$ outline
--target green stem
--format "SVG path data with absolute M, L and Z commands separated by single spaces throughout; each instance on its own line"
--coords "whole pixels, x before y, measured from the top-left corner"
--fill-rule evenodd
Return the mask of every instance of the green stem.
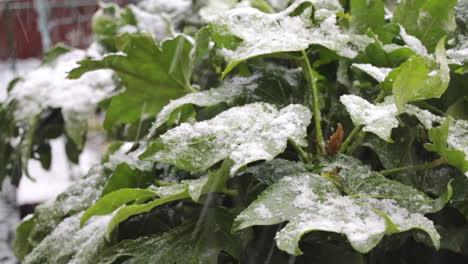
M 345 141 L 343 142 L 339 151 L 339 153 L 344 153 L 354 137 L 361 131 L 362 127 L 361 125 L 357 125 L 359 126 L 355 126 L 351 132 L 347 137 Z
M 366 133 L 365 131 L 362 131 L 363 125 L 359 125 L 353 128 L 353 129 L 346 139 L 343 143 L 339 151 L 339 153 L 343 153 L 347 150 L 348 146 L 353 140 L 357 135 L 357 139 L 350 148 L 350 152 L 349 150 L 348 153 L 352 153 L 362 142 Z M 378 96 L 374 101 L 374 104 L 380 103 L 385 97 L 388 94 L 382 90 Z
M 289 142 L 294 148 L 297 152 L 301 160 L 305 163 L 310 163 L 311 161 L 309 157 L 309 154 L 303 150 L 301 146 L 297 145 L 293 140 L 289 140 Z
M 160 180 L 155 180 L 154 183 L 155 185 L 160 186 L 168 186 L 176 184 L 171 182 Z
M 325 145 L 322 132 L 321 123 L 321 116 L 319 104 L 319 96 L 318 89 L 315 76 L 314 76 L 312 68 L 305 49 L 301 51 L 303 59 L 301 62 L 301 67 L 309 84 L 311 88 L 312 94 L 312 104 L 314 117 L 315 129 L 316 138 L 318 149 L 318 154 L 323 154 L 324 152 Z
M 350 155 L 361 145 L 365 138 L 365 137 L 367 134 L 366 132 L 361 130 L 357 136 L 354 142 L 348 149 L 346 153 L 349 155 Z
M 404 167 L 396 168 L 380 171 L 380 174 L 384 175 L 396 174 L 394 173 L 413 171 L 418 170 L 435 168 L 436 167 L 446 163 L 444 159 L 440 158 L 433 161 L 427 163 L 416 165 Z

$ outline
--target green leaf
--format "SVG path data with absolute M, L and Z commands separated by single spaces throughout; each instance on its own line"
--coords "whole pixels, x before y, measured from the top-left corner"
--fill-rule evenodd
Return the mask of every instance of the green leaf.
M 373 133 L 385 140 L 392 143 L 391 134 L 392 128 L 398 127 L 398 121 L 396 117 L 399 113 L 393 101 L 392 97 L 387 97 L 385 102 L 374 105 L 362 98 L 354 95 L 344 95 L 340 97 L 340 101 L 344 104 L 347 110 L 350 114 L 354 124 L 364 126 L 363 131 L 368 131 Z
M 34 221 L 36 220 L 31 216 L 29 217 L 24 219 L 21 223 L 16 229 L 16 234 L 14 242 L 13 249 L 15 255 L 19 260 L 23 260 L 25 257 L 27 255 L 32 251 L 33 247 L 29 241 L 28 242 L 28 238 L 35 224 Z
M 100 199 L 91 207 L 84 213 L 80 221 L 80 226 L 83 226 L 87 221 L 87 220 L 93 216 L 100 215 L 105 215 L 109 214 L 113 212 L 121 206 L 129 202 L 136 200 L 147 199 L 158 195 L 156 193 L 149 190 L 129 188 L 125 188 L 113 192 L 104 196 Z
M 81 213 L 69 217 L 64 220 L 36 247 L 25 258 L 21 263 L 28 264 L 40 264 L 45 263 L 56 264 L 67 263 L 72 264 L 93 263 L 98 253 L 107 247 L 104 237 L 105 228 L 111 217 L 109 216 L 102 216 L 80 229 L 79 222 L 82 215 Z
M 104 195 L 120 189 L 127 188 L 147 187 L 151 182 L 153 178 L 152 173 L 143 171 L 136 168 L 132 168 L 126 163 L 121 163 L 116 167 L 114 171 L 110 176 L 106 184 L 102 193 Z
M 215 172 L 211 172 L 206 176 L 192 180 L 183 180 L 180 184 L 176 184 L 158 187 L 150 186 L 147 190 L 135 189 L 122 189 L 111 193 L 103 197 L 93 206 L 88 209 L 83 216 L 81 223 L 84 224 L 86 220 L 95 215 L 102 215 L 109 214 L 129 202 L 136 200 L 134 204 L 122 207 L 115 213 L 107 228 L 105 236 L 109 240 L 112 232 L 119 224 L 131 216 L 134 215 L 148 212 L 157 206 L 170 202 L 187 198 L 191 198 L 194 202 L 198 202 L 202 194 L 210 192 L 226 191 L 225 183 L 229 178 L 229 169 L 232 165 L 232 161 L 225 161 L 219 169 Z M 140 204 L 149 198 L 158 196 L 158 198 L 145 204 Z
M 288 160 L 280 159 L 276 159 L 263 163 L 259 165 L 250 167 L 243 172 L 243 174 L 249 174 L 260 182 L 265 184 L 270 185 L 280 180 L 284 176 L 308 171 L 305 168 L 303 163 L 290 161 Z
M 335 161 L 322 163 L 319 171 L 321 175 L 325 173 L 338 173 L 338 177 L 343 179 L 344 189 L 348 195 L 343 196 L 333 183 L 316 173 L 298 173 L 286 176 L 268 188 L 237 217 L 233 229 L 238 230 L 257 225 L 272 225 L 286 221 L 290 221 L 276 236 L 277 246 L 290 254 L 298 255 L 302 253 L 298 245 L 301 238 L 304 234 L 314 231 L 327 231 L 341 233 L 346 235 L 353 248 L 360 252 L 367 252 L 376 246 L 385 234 L 401 232 L 414 228 L 423 230 L 430 236 L 434 246 L 439 247 L 439 236 L 432 222 L 423 216 L 424 213 L 439 211 L 450 198 L 451 190 L 449 185 L 447 194 L 437 200 L 433 200 L 416 190 L 397 182 L 389 180 L 375 172 L 370 170 L 351 157 L 339 156 Z
M 133 240 L 125 240 L 103 252 L 94 263 L 101 264 L 107 264 L 120 263 L 124 264 L 137 263 L 146 263 L 150 260 L 155 263 L 164 264 L 181 264 L 218 263 L 218 255 L 223 251 L 235 258 L 240 260 L 244 248 L 248 239 L 248 233 L 239 233 L 231 234 L 230 229 L 235 215 L 224 209 L 209 209 L 203 221 L 199 222 L 195 219 L 173 229 L 166 233 L 153 235 L 149 237 L 144 237 Z M 118 262 L 121 258 L 125 258 L 124 262 Z
M 168 131 L 155 141 L 140 157 L 146 159 L 172 164 L 180 168 L 191 171 L 198 171 L 207 169 L 219 161 L 229 158 L 234 161 L 234 166 L 230 169 L 231 176 L 244 165 L 257 160 L 270 160 L 285 150 L 288 140 L 293 140 L 298 146 L 307 146 L 305 139 L 307 126 L 310 124 L 311 114 L 307 108 L 301 105 L 290 105 L 278 111 L 275 106 L 264 103 L 255 103 L 239 107 L 234 107 L 220 114 L 213 119 L 192 124 L 185 123 Z
M 427 150 L 439 153 L 447 163 L 457 168 L 464 173 L 468 178 L 468 122 L 461 120 L 452 120 L 448 117 L 441 126 L 432 128 L 429 131 L 429 137 L 433 144 L 426 144 L 425 147 Z
M 71 50 L 70 47 L 64 45 L 60 43 L 59 43 L 46 52 L 43 56 L 42 60 L 42 64 L 46 64 L 51 62 L 62 55 L 69 52 Z
M 415 36 L 420 39 L 425 46 L 432 52 L 441 38 L 448 35 L 454 31 L 456 26 L 454 18 L 454 8 L 458 0 L 448 0 L 444 1 L 436 0 L 402 0 L 395 11 L 393 18 L 393 22 L 401 24 L 408 32 L 410 34 Z
M 229 105 L 243 104 L 261 101 L 274 104 L 279 107 L 284 107 L 291 103 L 303 103 L 305 95 L 303 90 L 301 89 L 300 84 L 303 74 L 297 69 L 288 69 L 284 67 L 272 65 L 268 65 L 264 67 L 253 67 L 254 71 L 251 76 L 243 77 L 238 75 L 225 79 L 220 87 L 195 93 L 191 93 L 172 101 L 162 109 L 157 116 L 156 120 L 151 129 L 151 134 L 166 121 L 171 119 L 174 115 L 179 116 L 184 109 L 183 107 L 189 105 L 194 105 L 203 107 L 214 106 L 220 103 L 226 103 Z
M 119 50 L 127 55 L 109 55 L 100 60 L 86 60 L 79 62 L 80 66 L 69 73 L 69 78 L 75 79 L 80 77 L 87 72 L 102 69 L 113 69 L 121 79 L 126 87 L 123 92 L 113 97 L 106 116 L 105 127 L 109 128 L 116 123 L 131 123 L 139 120 L 141 114 L 149 114 L 153 115 L 160 111 L 162 107 L 170 101 L 192 90 L 190 83 L 190 78 L 194 65 L 192 55 L 193 45 L 189 39 L 183 35 L 163 41 L 159 47 L 150 36 L 141 34 L 135 35 L 124 34 L 116 37 L 116 44 Z M 203 49 L 196 54 L 198 59 L 207 49 Z
M 134 204 L 123 207 L 116 212 L 109 223 L 105 235 L 108 240 L 110 240 L 110 236 L 113 230 L 121 223 L 133 215 L 149 212 L 149 211 L 158 206 L 169 202 L 183 199 L 191 197 L 198 199 L 208 181 L 208 177 L 206 177 L 195 180 L 188 180 L 176 185 L 165 186 L 154 188 L 150 188 L 155 195 L 159 196 L 159 198 L 144 204 Z M 88 210 L 100 210 L 101 204 L 104 208 L 108 207 L 109 209 L 113 208 L 114 210 L 127 202 L 114 204 L 114 198 L 119 199 L 116 197 L 120 196 L 120 191 L 117 191 L 109 194 L 110 198 L 106 199 L 106 195 L 92 207 Z M 101 214 L 106 214 L 111 213 L 111 210 L 107 210 L 103 211 L 97 211 Z M 148 197 L 140 197 L 144 199 Z M 120 200 L 124 202 L 124 199 Z M 130 199 L 134 197 L 130 197 Z M 91 216 L 90 212 L 89 216 Z
M 33 246 L 37 246 L 45 237 L 49 235 L 60 222 L 65 218 L 80 212 L 86 209 L 94 203 L 101 195 L 101 191 L 106 181 L 107 176 L 103 167 L 98 166 L 93 169 L 83 178 L 77 181 L 54 199 L 47 202 L 36 207 L 33 218 L 34 218 L 34 225 L 29 235 L 28 240 Z
M 350 9 L 351 19 L 350 23 L 352 28 L 358 32 L 362 33 L 366 33 L 367 29 L 372 29 L 373 31 L 381 29 L 385 23 L 384 17 L 385 13 L 383 1 L 381 0 L 370 0 L 372 1 L 364 0 L 350 0 Z
M 401 110 L 405 104 L 409 102 L 423 100 L 433 98 L 439 98 L 446 90 L 450 81 L 449 68 L 446 60 L 444 44 L 445 39 L 443 37 L 439 42 L 436 48 L 435 55 L 435 60 L 428 57 L 418 56 L 413 57 L 399 67 L 393 83 L 393 93 L 397 107 Z
M 353 34 L 342 29 L 337 25 L 335 13 L 342 11 L 342 7 L 338 3 L 334 4 L 302 0 L 296 2 L 282 12 L 274 14 L 266 14 L 254 8 L 233 9 L 208 19 L 214 35 L 214 41 L 221 48 L 221 52 L 227 60 L 227 65 L 221 76 L 225 77 L 238 63 L 257 56 L 275 53 L 306 50 L 312 44 L 321 45 L 336 52 L 342 56 L 352 58 L 356 56 L 359 50 L 363 50 L 372 40 L 366 36 Z M 316 26 L 310 18 L 312 10 L 311 4 L 321 11 L 315 11 L 315 18 L 320 21 Z

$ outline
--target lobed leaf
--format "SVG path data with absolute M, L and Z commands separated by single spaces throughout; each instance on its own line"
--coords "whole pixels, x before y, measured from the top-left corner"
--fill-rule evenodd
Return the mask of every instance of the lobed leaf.
M 343 10 L 337 1 L 318 2 L 305 0 L 301 0 L 294 3 L 284 11 L 274 14 L 266 14 L 254 8 L 235 8 L 219 15 L 208 19 L 214 35 L 214 41 L 222 48 L 221 52 L 225 57 L 228 64 L 223 72 L 222 77 L 226 76 L 236 65 L 243 61 L 256 56 L 282 52 L 299 51 L 304 50 L 311 44 L 321 45 L 336 52 L 342 56 L 352 58 L 356 56 L 359 50 L 364 49 L 372 40 L 364 35 L 358 35 L 341 29 L 337 24 L 335 13 Z M 315 17 L 318 23 L 314 24 L 310 18 L 312 10 L 311 4 L 315 9 Z
M 424 230 L 431 238 L 434 245 L 439 247 L 439 236 L 432 222 L 423 216 L 424 213 L 439 211 L 450 198 L 452 189 L 448 186 L 447 194 L 434 201 L 422 193 L 410 187 L 394 181 L 389 180 L 375 172 L 371 171 L 353 158 L 339 155 L 335 160 L 321 163 L 318 172 L 322 174 L 335 170 L 343 181 L 344 189 L 348 195 L 343 196 L 335 184 L 318 174 L 313 172 L 288 175 L 269 187 L 236 218 L 234 226 L 234 231 L 257 225 L 269 225 L 276 224 L 286 221 L 290 221 L 276 236 L 277 245 L 281 249 L 291 254 L 298 255 L 302 253 L 298 245 L 301 238 L 304 234 L 318 230 L 342 233 L 346 236 L 351 244 L 357 251 L 365 253 L 375 247 L 385 234 L 400 232 L 415 228 Z
M 219 161 L 229 158 L 235 162 L 230 171 L 231 175 L 244 165 L 257 160 L 270 160 L 285 150 L 288 139 L 300 146 L 308 145 L 305 140 L 306 128 L 310 124 L 311 114 L 307 108 L 301 105 L 290 105 L 278 111 L 276 107 L 270 104 L 262 103 L 255 103 L 239 107 L 234 107 L 220 114 L 213 119 L 192 124 L 185 123 L 161 135 L 140 157 L 145 159 L 172 164 L 180 168 L 191 171 L 198 171 L 207 169 Z
M 234 215 L 230 212 L 224 209 L 209 209 L 203 221 L 192 220 L 182 225 L 177 227 L 166 233 L 153 235 L 149 237 L 144 237 L 133 240 L 125 240 L 110 248 L 101 254 L 94 263 L 101 264 L 109 264 L 118 263 L 127 264 L 146 263 L 150 260 L 155 263 L 168 264 L 187 264 L 210 263 L 217 263 L 218 255 L 223 251 L 240 260 L 244 246 L 248 240 L 248 233 L 237 233 L 233 234 L 229 231 L 233 221 Z M 123 262 L 119 262 L 122 258 L 126 258 Z
M 160 45 L 156 44 L 150 35 L 138 34 L 133 35 L 125 34 L 116 37 L 116 46 L 126 55 L 109 55 L 100 60 L 86 60 L 79 62 L 80 66 L 69 73 L 69 78 L 75 79 L 79 78 L 85 73 L 99 69 L 111 69 L 115 71 L 123 82 L 126 88 L 123 92 L 113 97 L 106 116 L 105 125 L 107 129 L 117 123 L 129 123 L 137 121 L 142 114 L 155 114 L 160 111 L 165 104 L 191 90 L 190 78 L 195 64 L 207 51 L 204 38 L 209 37 L 203 32 L 207 29 L 200 32 L 201 36 L 195 49 L 191 41 L 183 35 L 163 41 Z

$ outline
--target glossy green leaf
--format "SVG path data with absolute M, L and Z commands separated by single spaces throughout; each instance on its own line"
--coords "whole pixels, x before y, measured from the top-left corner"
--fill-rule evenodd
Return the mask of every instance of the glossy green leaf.
M 404 105 L 409 102 L 423 100 L 433 98 L 439 98 L 446 90 L 450 81 L 449 68 L 445 56 L 444 39 L 441 39 L 436 47 L 435 56 L 435 60 L 427 57 L 419 56 L 413 57 L 399 67 L 393 83 L 393 93 L 398 109 L 402 109 Z
M 231 233 L 230 229 L 235 215 L 223 209 L 209 209 L 204 220 L 198 223 L 196 219 L 177 227 L 166 233 L 153 235 L 149 237 L 144 237 L 133 240 L 125 240 L 103 252 L 94 263 L 101 264 L 108 264 L 119 263 L 126 264 L 147 263 L 149 259 L 153 262 L 163 264 L 187 264 L 210 263 L 218 263 L 218 255 L 223 251 L 235 258 L 240 259 L 244 247 L 248 241 L 248 237 L 246 233 Z M 122 262 L 118 261 L 123 258 L 126 259 Z M 197 230 L 196 234 L 193 230 Z
M 324 3 L 312 1 L 302 0 L 296 2 L 282 12 L 274 14 L 267 14 L 253 8 L 244 8 L 232 9 L 217 16 L 209 17 L 209 22 L 214 33 L 214 41 L 223 49 L 219 50 L 227 60 L 227 65 L 222 75 L 226 76 L 236 65 L 243 61 L 257 56 L 282 52 L 299 51 L 307 49 L 309 45 L 315 44 L 320 45 L 337 52 L 341 56 L 352 58 L 356 56 L 359 50 L 364 49 L 372 40 L 366 36 L 353 34 L 342 29 L 337 25 L 335 13 L 343 10 L 339 3 L 330 2 Z M 310 18 L 312 10 L 311 4 L 320 11 L 315 11 L 315 17 L 318 23 L 314 24 Z
M 115 191 L 104 196 L 100 199 L 91 207 L 84 213 L 80 221 L 80 225 L 83 226 L 87 221 L 87 220 L 93 216 L 100 215 L 105 215 L 109 214 L 113 212 L 120 207 L 125 204 L 132 201 L 142 199 L 146 199 L 157 196 L 157 194 L 149 190 L 129 188 L 126 188 Z
M 235 162 L 231 170 L 232 175 L 241 167 L 256 160 L 270 160 L 285 150 L 288 140 L 293 140 L 298 146 L 306 146 L 305 136 L 307 127 L 310 123 L 311 113 L 307 108 L 301 105 L 290 105 L 279 110 L 272 105 L 264 103 L 255 103 L 239 107 L 233 107 L 210 120 L 191 124 L 185 123 L 165 133 L 150 146 L 146 152 L 142 154 L 141 158 L 172 164 L 180 168 L 191 171 L 198 171 L 207 169 L 219 161 L 229 158 Z
M 433 144 L 426 144 L 425 147 L 427 150 L 437 152 L 443 157 L 446 162 L 462 171 L 468 178 L 468 122 L 461 120 L 452 120 L 448 117 L 441 126 L 432 128 L 429 131 L 429 137 Z
M 89 60 L 81 61 L 79 67 L 70 72 L 69 78 L 77 79 L 87 72 L 99 69 L 113 69 L 121 79 L 126 87 L 123 92 L 113 97 L 106 116 L 105 126 L 109 128 L 115 123 L 130 123 L 139 120 L 141 114 L 157 114 L 165 104 L 191 90 L 190 77 L 195 65 L 191 54 L 194 49 L 191 41 L 183 35 L 164 41 L 158 46 L 149 35 L 133 35 L 125 34 L 117 37 L 116 41 L 117 47 L 126 55 L 109 55 L 100 60 Z M 206 50 L 201 53 L 196 53 L 198 59 Z
M 393 18 L 393 22 L 401 24 L 406 29 L 408 33 L 415 36 L 420 39 L 425 46 L 432 52 L 441 38 L 448 35 L 455 30 L 454 10 L 457 0 L 448 0 L 444 1 L 436 0 L 402 0 L 395 11 Z
M 103 190 L 102 194 L 105 195 L 114 191 L 125 188 L 131 188 L 146 187 L 152 183 L 153 176 L 150 172 L 146 172 L 138 169 L 130 167 L 127 163 L 121 163 L 115 168 L 114 172 L 110 175 L 108 180 Z
M 328 231 L 342 233 L 346 235 L 353 248 L 361 252 L 367 252 L 376 246 L 385 234 L 401 232 L 414 228 L 424 230 L 431 238 L 435 246 L 439 247 L 439 236 L 433 224 L 429 219 L 425 218 L 423 214 L 440 210 L 451 197 L 451 189 L 449 185 L 447 194 L 436 200 L 431 199 L 422 193 L 410 187 L 394 181 L 389 180 L 375 172 L 371 171 L 355 159 L 340 155 L 335 161 L 322 163 L 322 168 L 317 171 L 320 175 L 313 172 L 288 175 L 269 187 L 236 218 L 234 229 L 238 230 L 255 225 L 269 225 L 276 224 L 286 221 L 290 221 L 276 236 L 277 245 L 281 249 L 291 254 L 297 255 L 302 254 L 298 244 L 304 234 L 314 231 Z M 337 173 L 342 180 L 347 195 L 343 196 L 334 184 L 322 176 L 326 173 Z

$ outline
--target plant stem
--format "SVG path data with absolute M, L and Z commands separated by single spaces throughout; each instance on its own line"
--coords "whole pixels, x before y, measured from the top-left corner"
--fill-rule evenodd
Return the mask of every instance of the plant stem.
M 307 51 L 303 50 L 301 51 L 303 59 L 301 62 L 301 67 L 304 73 L 306 78 L 308 81 L 311 88 L 312 94 L 312 103 L 314 118 L 315 130 L 318 152 L 319 154 L 323 154 L 325 145 L 322 132 L 321 123 L 321 116 L 318 97 L 319 97 L 317 83 L 309 60 L 306 52 Z
M 359 125 L 353 128 L 353 129 L 346 139 L 343 143 L 339 151 L 339 153 L 344 153 L 347 149 L 348 146 L 357 135 L 357 139 L 353 144 L 350 151 L 347 152 L 351 153 L 354 152 L 354 151 L 362 142 L 366 133 L 365 131 L 362 131 L 363 125 Z M 382 90 L 374 101 L 374 105 L 380 102 L 384 99 L 387 94 L 387 93 Z
M 416 165 L 404 167 L 396 168 L 380 171 L 379 173 L 385 176 L 386 175 L 394 174 L 395 173 L 413 171 L 418 170 L 435 168 L 436 167 L 446 163 L 446 161 L 442 158 L 440 158 L 433 161 L 427 163 Z
M 310 159 L 308 153 L 303 150 L 301 146 L 297 145 L 293 140 L 289 140 L 289 142 L 294 148 L 297 152 L 301 160 L 305 163 L 310 163 L 311 160 Z
M 357 125 L 359 126 L 355 126 L 351 132 L 346 138 L 347 139 L 343 142 L 339 151 L 339 153 L 344 153 L 346 150 L 351 141 L 356 135 L 358 133 L 361 131 L 362 127 L 361 125 Z

